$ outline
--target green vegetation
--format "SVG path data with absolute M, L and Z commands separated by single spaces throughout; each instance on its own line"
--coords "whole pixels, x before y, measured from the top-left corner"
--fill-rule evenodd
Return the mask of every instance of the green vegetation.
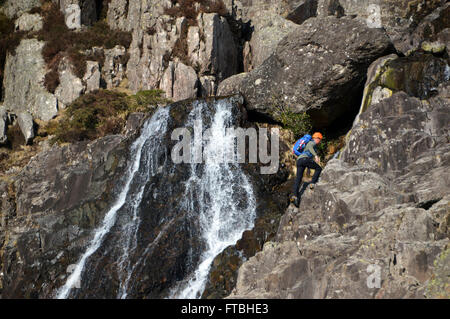
M 43 130 L 48 134 L 54 135 L 52 142 L 73 142 L 85 140 L 92 140 L 110 134 L 120 134 L 125 125 L 128 115 L 133 112 L 150 112 L 157 104 L 166 104 L 170 102 L 163 97 L 163 91 L 159 90 L 142 91 L 130 96 L 116 91 L 104 90 L 98 90 L 81 96 L 65 109 L 60 117 L 49 122 Z
M 302 136 L 311 132 L 312 127 L 312 123 L 309 115 L 305 112 L 297 113 L 292 111 L 284 102 L 280 96 L 274 95 L 273 94 L 272 99 L 273 109 L 277 111 L 273 115 L 274 119 L 282 124 L 283 128 L 288 129 L 292 131 L 296 139 L 300 138 Z
M 310 115 L 305 112 L 297 113 L 294 112 L 287 106 L 279 95 L 273 93 L 272 98 L 272 106 L 275 111 L 273 118 L 282 125 L 284 129 L 287 129 L 293 132 L 295 140 L 300 138 L 306 134 L 313 134 L 316 130 L 314 129 Z M 337 135 L 339 132 L 332 132 L 325 129 L 319 130 L 323 136 L 321 143 L 317 146 L 318 154 L 324 164 L 337 152 L 337 151 L 345 146 L 345 135 Z
M 432 276 L 427 285 L 425 292 L 426 298 L 432 298 L 449 299 L 450 297 L 450 248 L 447 248 L 435 259 L 434 264 L 434 271 Z

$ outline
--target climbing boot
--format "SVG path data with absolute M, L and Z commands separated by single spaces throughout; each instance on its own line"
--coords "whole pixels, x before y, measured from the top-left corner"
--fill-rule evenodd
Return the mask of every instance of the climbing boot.
M 313 184 L 312 182 L 309 186 L 310 189 L 313 190 L 314 190 L 315 186 L 314 182 Z
M 299 200 L 297 196 L 293 196 L 290 198 L 290 202 L 294 204 L 294 206 L 298 208 L 299 206 Z

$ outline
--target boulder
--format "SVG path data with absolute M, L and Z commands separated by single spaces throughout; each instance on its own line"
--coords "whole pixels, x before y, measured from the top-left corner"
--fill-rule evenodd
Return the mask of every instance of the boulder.
M 67 59 L 63 59 L 60 63 L 58 70 L 60 83 L 55 91 L 55 95 L 58 100 L 58 106 L 62 109 L 69 105 L 85 91 L 85 87 L 82 82 L 79 78 L 75 76 L 72 70 L 72 65 Z
M 101 71 L 103 78 L 106 84 L 106 88 L 109 89 L 116 87 L 118 87 L 125 76 L 126 72 L 125 68 L 124 59 L 126 57 L 127 49 L 120 45 L 118 45 L 111 49 L 105 49 L 104 52 L 105 58 L 104 65 Z
M 83 78 L 83 81 L 86 87 L 86 93 L 96 90 L 100 89 L 101 79 L 101 75 L 99 63 L 96 61 L 87 61 L 86 64 L 87 62 L 86 72 Z
M 297 24 L 302 24 L 306 20 L 311 17 L 317 16 L 317 12 L 318 0 L 303 0 L 301 1 L 290 1 L 290 8 L 288 8 L 288 13 L 285 18 Z
M 287 35 L 298 27 L 295 23 L 288 20 L 277 14 L 267 11 L 262 11 L 255 15 L 252 21 L 253 30 L 251 39 L 248 44 L 248 48 L 244 49 L 249 52 L 244 52 L 245 60 L 245 64 L 244 71 L 248 72 L 262 64 L 276 49 L 279 42 Z
M 44 43 L 35 39 L 23 39 L 15 50 L 15 55 L 8 54 L 6 60 L 4 81 L 3 83 L 5 91 L 4 106 L 11 112 L 17 114 L 21 112 L 28 112 L 35 118 L 47 121 L 56 116 L 58 110 L 56 97 L 45 89 L 43 84 L 46 71 L 46 65 L 41 53 Z
M 34 131 L 34 125 L 32 115 L 27 112 L 22 112 L 17 115 L 17 121 L 19 125 L 21 131 L 24 137 L 26 145 L 32 144 L 32 142 L 35 136 Z
M 158 87 L 166 93 L 166 98 L 176 101 L 197 97 L 198 91 L 198 80 L 197 75 L 195 71 L 192 67 L 187 66 L 180 62 L 169 62 L 169 65 L 166 70 L 161 80 L 160 87 Z
M 23 13 L 15 22 L 15 29 L 19 31 L 39 31 L 42 29 L 43 25 L 43 21 L 42 17 L 38 14 L 33 14 Z
M 247 74 L 235 76 L 220 84 L 218 90 L 218 95 L 225 95 L 238 92 L 242 93 L 247 101 L 247 108 L 275 119 L 279 110 L 278 105 L 282 103 L 290 110 L 297 113 L 305 111 L 309 111 L 315 126 L 319 128 L 327 126 L 344 114 L 354 109 L 356 104 L 360 103 L 359 93 L 362 89 L 366 71 L 371 62 L 391 51 L 392 47 L 388 37 L 382 30 L 370 28 L 356 20 L 345 17 L 340 19 L 330 16 L 321 18 L 310 18 L 299 27 L 280 41 L 275 52 L 260 66 Z

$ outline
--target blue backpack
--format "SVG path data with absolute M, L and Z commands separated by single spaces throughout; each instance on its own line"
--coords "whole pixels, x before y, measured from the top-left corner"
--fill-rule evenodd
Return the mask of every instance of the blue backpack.
M 308 143 L 309 142 L 312 140 L 312 136 L 308 134 L 306 134 L 296 142 L 293 148 L 293 154 L 295 154 L 297 156 L 301 155 L 301 154 Z

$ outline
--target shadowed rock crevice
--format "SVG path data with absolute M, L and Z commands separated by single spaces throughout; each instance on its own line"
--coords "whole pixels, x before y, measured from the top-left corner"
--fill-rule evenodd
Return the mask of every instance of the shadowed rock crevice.
M 417 208 L 421 208 L 427 210 L 428 210 L 435 204 L 439 202 L 443 198 L 439 198 L 437 199 L 433 199 L 428 201 L 422 202 L 417 205 Z

